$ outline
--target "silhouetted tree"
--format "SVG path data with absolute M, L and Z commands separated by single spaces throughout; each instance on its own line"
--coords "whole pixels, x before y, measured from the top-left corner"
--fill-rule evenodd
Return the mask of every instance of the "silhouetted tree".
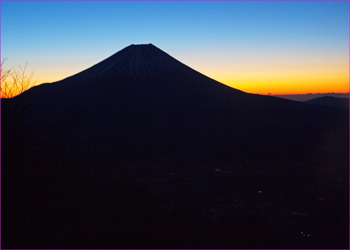
M 34 71 L 29 74 L 27 72 L 27 62 L 24 67 L 23 67 L 19 65 L 19 69 L 15 69 L 9 70 L 4 69 L 4 66 L 6 59 L 1 60 L 1 98 L 12 98 L 22 93 L 27 90 L 34 85 L 35 81 L 33 81 L 33 79 Z

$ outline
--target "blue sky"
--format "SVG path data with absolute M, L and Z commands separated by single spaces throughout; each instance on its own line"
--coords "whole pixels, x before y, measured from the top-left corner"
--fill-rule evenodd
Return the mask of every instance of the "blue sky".
M 35 1 L 21 2 L 1 1 L 1 58 L 7 58 L 6 65 L 11 67 L 28 62 L 30 69 L 34 70 L 39 83 L 46 81 L 55 81 L 76 73 L 104 59 L 130 44 L 151 43 L 193 68 L 215 79 L 248 92 L 265 92 L 264 86 L 273 89 L 269 92 L 283 93 L 283 85 L 288 85 L 286 92 L 304 85 L 307 80 L 311 83 L 310 88 L 317 88 L 317 81 L 322 86 L 321 91 L 316 89 L 311 92 L 321 92 L 327 86 L 334 85 L 335 92 L 339 89 L 345 89 L 344 84 L 349 81 L 349 1 L 330 2 L 245 2 L 94 2 L 57 2 Z M 311 90 L 301 88 L 299 92 Z

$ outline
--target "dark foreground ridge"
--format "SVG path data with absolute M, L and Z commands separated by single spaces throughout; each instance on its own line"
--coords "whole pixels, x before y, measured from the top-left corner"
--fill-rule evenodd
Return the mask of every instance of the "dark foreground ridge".
M 318 105 L 312 105 L 271 97 L 249 94 L 222 84 L 192 69 L 151 44 L 129 46 L 90 68 L 60 81 L 37 86 L 10 100 L 1 100 L 2 118 L 2 248 L 348 248 L 348 110 Z

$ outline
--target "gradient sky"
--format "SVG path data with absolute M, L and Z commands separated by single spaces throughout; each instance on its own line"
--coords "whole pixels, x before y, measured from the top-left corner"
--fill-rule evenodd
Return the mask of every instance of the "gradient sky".
M 86 69 L 131 44 L 151 43 L 187 65 L 208 76 L 235 88 L 252 93 L 269 94 L 292 94 L 338 92 L 349 92 L 349 1 L 284 2 L 122 2 L 19 2 L 1 1 L 1 58 L 7 58 L 6 65 L 9 68 L 28 63 L 28 71 L 35 70 L 35 77 L 38 83 L 57 81 Z

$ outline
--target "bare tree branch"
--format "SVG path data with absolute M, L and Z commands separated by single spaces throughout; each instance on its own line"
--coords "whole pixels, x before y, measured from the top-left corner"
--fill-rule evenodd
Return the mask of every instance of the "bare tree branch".
M 5 70 L 4 67 L 5 61 L 8 59 L 2 59 L 1 64 L 1 98 L 12 98 L 22 93 L 32 87 L 35 83 L 35 81 L 33 81 L 34 71 L 29 74 L 25 71 L 27 71 L 27 61 L 24 67 L 20 66 L 19 64 L 19 69 Z

